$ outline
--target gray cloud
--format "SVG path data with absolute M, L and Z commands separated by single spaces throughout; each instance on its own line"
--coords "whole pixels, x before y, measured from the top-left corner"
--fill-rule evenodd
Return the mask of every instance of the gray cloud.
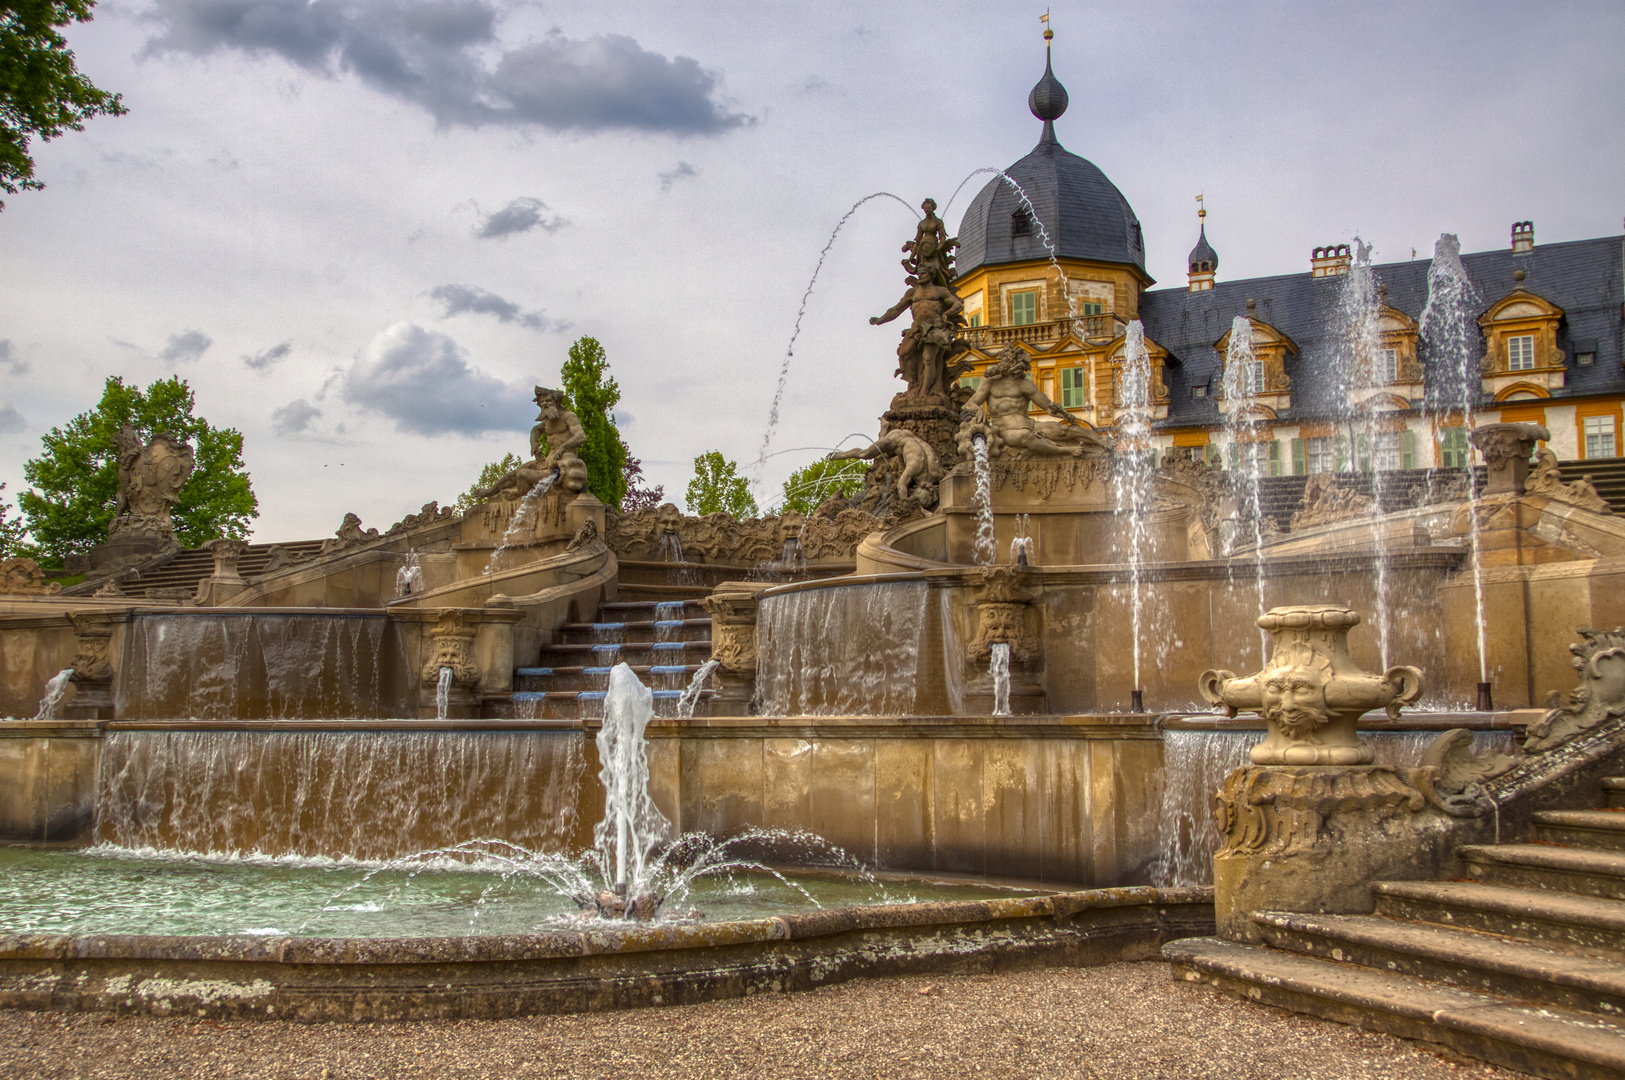
M 212 338 L 200 331 L 194 329 L 171 335 L 164 348 L 156 355 L 158 359 L 167 363 L 185 363 L 197 361 L 213 343 Z
M 13 375 L 21 375 L 27 373 L 29 365 L 18 357 L 12 344 L 9 339 L 0 339 L 0 370 Z
M 559 131 L 642 130 L 686 136 L 718 133 L 752 122 L 750 117 L 728 111 L 717 99 L 717 76 L 689 57 L 670 58 L 645 50 L 631 37 L 604 34 L 576 41 L 555 30 L 541 41 L 501 51 L 495 31 L 498 7 L 486 0 L 159 0 L 147 16 L 158 28 L 144 46 L 143 56 L 180 53 L 202 56 L 230 48 L 258 56 L 276 55 L 315 74 L 329 77 L 348 70 L 370 87 L 425 108 L 440 125 L 538 127 Z
M 242 358 L 244 362 L 248 367 L 257 371 L 265 371 L 290 354 L 292 349 L 291 341 L 283 341 L 267 349 L 255 354 L 244 354 Z
M 694 177 L 698 175 L 693 166 L 686 161 L 679 161 L 675 167 L 670 170 L 658 173 L 661 192 L 669 191 L 673 184 L 681 179 Z
M 304 398 L 299 398 L 273 411 L 271 415 L 273 429 L 277 435 L 287 435 L 296 434 L 307 430 L 312 422 L 322 415 L 320 408 L 310 405 Z
M 361 351 L 342 379 L 343 398 L 359 408 L 389 417 L 402 430 L 427 435 L 447 433 L 474 434 L 491 430 L 526 430 L 530 424 L 529 386 L 510 386 L 469 364 L 465 352 L 451 337 L 403 321 L 381 331 Z
M 0 405 L 0 434 L 11 434 L 26 431 L 27 424 L 25 419 L 20 412 L 10 405 Z
M 548 208 L 541 200 L 533 197 L 518 197 L 501 209 L 484 218 L 481 224 L 474 232 L 475 237 L 483 239 L 498 239 L 540 228 L 549 233 L 554 232 L 568 224 L 568 220 L 556 215 L 544 220 L 543 214 Z
M 429 296 L 445 305 L 444 318 L 466 313 L 493 315 L 503 323 L 514 323 L 538 331 L 548 329 L 554 323 L 540 312 L 526 312 L 516 303 L 481 288 L 456 284 L 445 284 L 430 291 Z

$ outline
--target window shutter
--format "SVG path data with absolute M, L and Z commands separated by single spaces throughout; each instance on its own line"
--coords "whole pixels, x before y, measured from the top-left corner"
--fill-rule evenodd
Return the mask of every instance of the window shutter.
M 1301 438 L 1293 438 L 1291 444 L 1292 475 L 1305 475 L 1307 471 L 1307 462 L 1305 441 Z
M 1268 458 L 1268 474 L 1273 477 L 1281 475 L 1281 444 L 1279 440 L 1272 440 L 1269 445 Z
M 1224 450 L 1226 462 L 1226 468 L 1232 471 L 1238 470 L 1240 466 L 1240 447 L 1236 442 L 1231 442 L 1225 446 Z
M 1348 470 L 1350 457 L 1349 452 L 1349 445 L 1347 436 L 1339 435 L 1334 438 L 1334 472 L 1343 472 Z
M 1372 472 L 1372 445 L 1371 438 L 1367 435 L 1358 435 L 1356 442 L 1356 471 Z
M 1409 471 L 1414 468 L 1415 450 L 1415 437 L 1413 431 L 1406 429 L 1400 433 L 1401 468 Z

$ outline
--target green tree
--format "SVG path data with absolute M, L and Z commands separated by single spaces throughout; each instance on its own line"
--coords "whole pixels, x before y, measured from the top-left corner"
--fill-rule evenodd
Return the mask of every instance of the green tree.
M 607 505 L 619 509 L 627 486 L 625 471 L 628 450 L 614 422 L 613 411 L 621 396 L 616 379 L 606 377 L 608 365 L 605 350 L 595 338 L 583 336 L 572 345 L 560 372 L 566 407 L 577 415 L 588 441 L 576 450 L 588 470 L 588 490 Z
M 21 552 L 26 530 L 21 520 L 11 515 L 12 507 L 0 498 L 0 557 L 11 557 Z M 4 492 L 5 484 L 0 482 L 0 492 Z
M 517 455 L 510 452 L 500 459 L 484 466 L 472 486 L 456 499 L 453 506 L 457 513 L 465 514 L 482 500 L 475 498 L 475 493 L 493 485 L 506 474 L 525 462 Z
M 687 486 L 686 501 L 690 513 L 701 515 L 720 511 L 728 513 L 740 521 L 758 515 L 758 508 L 745 480 L 739 473 L 737 464 L 725 458 L 720 451 L 709 451 L 694 458 L 695 474 Z
M 664 486 L 660 485 L 649 486 L 643 472 L 640 460 L 628 453 L 624 467 L 625 489 L 620 508 L 622 513 L 631 514 L 640 510 L 658 507 L 665 499 Z
M 57 565 L 70 553 L 83 553 L 106 539 L 117 501 L 118 469 L 115 435 L 124 424 L 133 424 L 147 441 L 160 431 L 169 431 L 193 445 L 196 467 L 181 491 L 172 513 L 178 541 L 189 548 L 219 537 L 243 538 L 257 512 L 257 502 L 241 457 L 242 436 L 236 429 L 212 427 L 205 419 L 194 415 L 194 391 L 179 377 L 156 381 L 143 391 L 115 377 L 107 379 L 100 404 L 43 436 L 44 454 L 24 464 L 24 475 L 34 490 L 19 493 L 18 504 L 28 521 L 32 555 Z
M 860 491 L 869 463 L 862 460 L 836 460 L 821 459 L 791 473 L 784 483 L 780 512 L 794 511 L 808 516 L 827 499 L 835 496 L 848 497 Z
M 73 54 L 58 28 L 90 20 L 94 0 L 8 0 L 0 6 L 0 189 L 7 194 L 44 187 L 34 176 L 34 165 L 28 146 L 33 135 L 48 141 L 70 130 L 82 130 L 84 120 L 97 115 L 120 115 L 126 112 L 119 95 L 100 90 L 77 71 Z

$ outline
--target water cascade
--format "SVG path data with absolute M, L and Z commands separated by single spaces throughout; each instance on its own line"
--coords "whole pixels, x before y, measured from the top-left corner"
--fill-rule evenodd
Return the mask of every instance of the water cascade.
M 49 721 L 55 719 L 55 711 L 65 693 L 74 669 L 70 667 L 63 669 L 46 683 L 35 721 Z
M 990 646 L 989 670 L 994 689 L 993 714 L 997 716 L 1009 716 L 1011 711 L 1010 702 L 1011 687 L 1010 666 L 1010 645 L 1006 642 L 997 642 Z
M 661 535 L 656 551 L 656 561 L 672 563 L 684 563 L 685 558 L 679 535 L 675 530 L 664 530 Z
M 1264 367 L 1256 358 L 1250 316 L 1242 315 L 1233 319 L 1226 357 L 1223 382 L 1226 449 L 1238 508 L 1225 554 L 1233 556 L 1244 546 L 1242 530 L 1250 527 L 1258 612 L 1266 611 L 1263 557 L 1263 528 L 1261 494 L 1261 480 L 1269 464 L 1264 454 L 1270 444 L 1253 440 L 1256 396 L 1264 390 Z M 1268 653 L 1268 635 L 1260 630 L 1260 641 L 1264 654 Z
M 975 510 L 977 517 L 977 527 L 973 545 L 974 558 L 977 564 L 984 565 L 992 563 L 996 553 L 995 523 L 992 505 L 990 457 L 985 436 L 977 435 L 972 440 L 974 469 L 976 485 Z
M 1153 487 L 1155 475 L 1151 447 L 1150 357 L 1145 345 L 1143 323 L 1134 319 L 1126 329 L 1121 375 L 1119 409 L 1116 422 L 1119 438 L 1113 477 L 1115 502 L 1120 516 L 1126 517 L 1128 549 L 1125 554 L 1129 566 L 1133 677 L 1130 709 L 1136 712 L 1143 711 L 1142 654 L 1143 598 L 1141 585 L 1144 564 L 1152 543 L 1150 517 L 1154 504 Z
M 1483 394 L 1478 348 L 1481 337 L 1476 319 L 1482 302 L 1461 260 L 1458 236 L 1446 233 L 1439 237 L 1428 273 L 1428 299 L 1419 322 L 1420 336 L 1427 347 L 1436 389 L 1432 407 L 1444 409 L 1453 408 L 1461 410 L 1464 435 L 1473 429 L 1475 408 Z M 1478 709 L 1489 711 L 1492 703 L 1487 660 L 1483 580 L 1479 557 L 1480 533 L 1479 492 L 1470 467 L 1468 473 L 1470 560 L 1472 567 L 1479 666 Z M 1463 438 L 1459 448 L 1463 464 L 1470 464 L 1470 444 Z M 1440 430 L 1440 438 L 1453 429 Z
M 555 467 L 554 472 L 536 483 L 532 489 L 523 496 L 515 507 L 510 521 L 498 546 L 493 551 L 483 573 L 487 575 L 494 573 L 501 555 L 522 532 L 532 524 L 539 501 L 551 488 L 560 475 Z
M 758 622 L 757 686 L 763 715 L 904 715 L 915 711 L 921 646 L 927 627 L 926 611 L 929 588 L 924 582 L 896 582 L 794 590 L 762 597 Z

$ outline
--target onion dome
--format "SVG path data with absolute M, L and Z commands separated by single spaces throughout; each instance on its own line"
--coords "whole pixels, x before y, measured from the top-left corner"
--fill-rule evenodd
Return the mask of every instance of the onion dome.
M 1205 237 L 1205 223 L 1203 223 L 1197 245 L 1191 250 L 1188 260 L 1189 272 L 1193 274 L 1200 273 L 1210 273 L 1216 271 L 1219 261 L 1216 253 Z

